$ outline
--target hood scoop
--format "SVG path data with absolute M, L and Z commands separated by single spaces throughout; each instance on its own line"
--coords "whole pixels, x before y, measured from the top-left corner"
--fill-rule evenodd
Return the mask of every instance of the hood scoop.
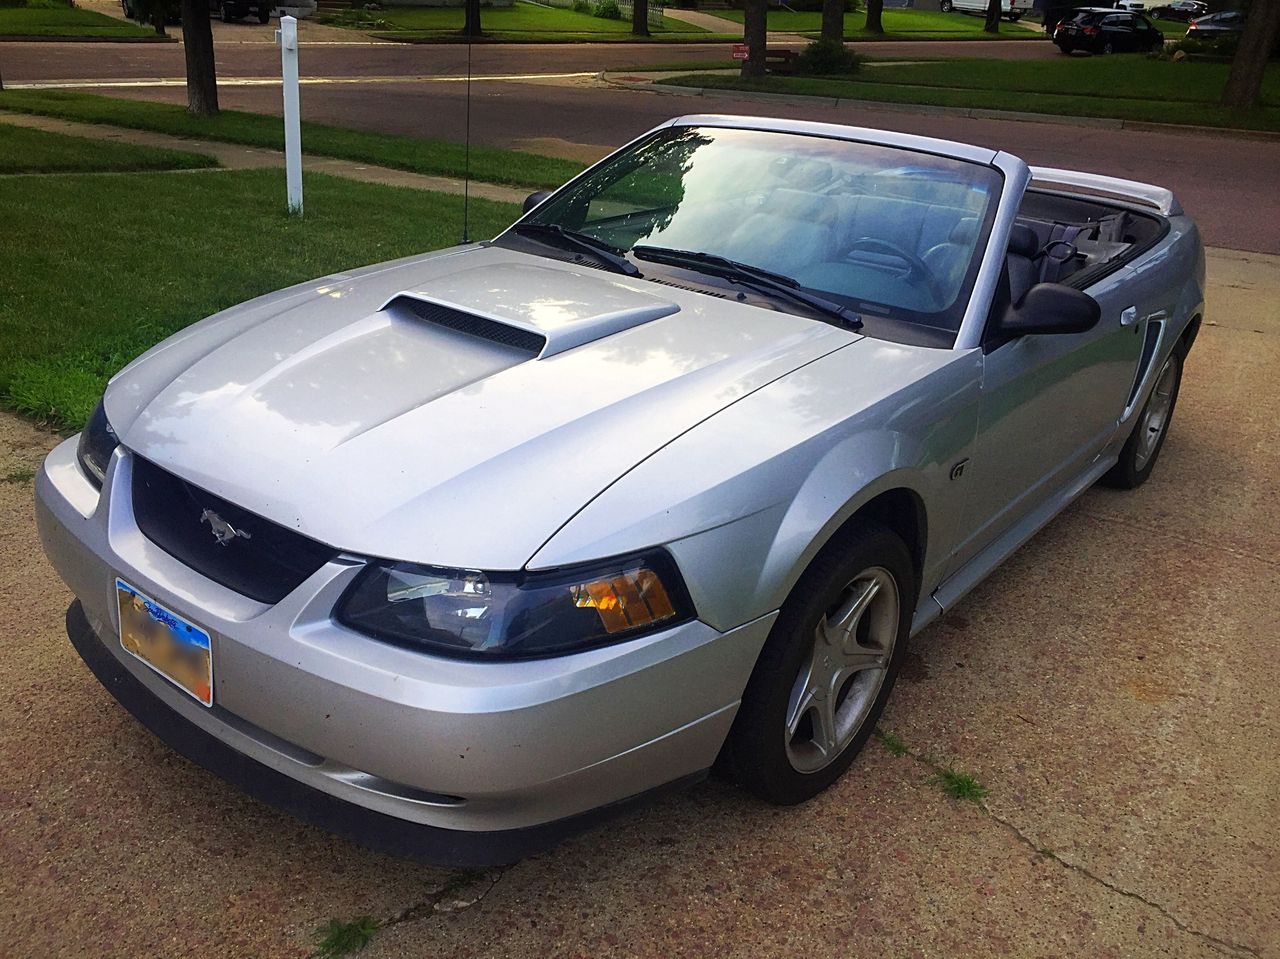
M 605 277 L 527 263 L 506 263 L 462 270 L 439 277 L 428 290 L 404 290 L 393 297 L 381 308 L 388 313 L 493 342 L 541 360 L 679 312 L 677 304 Z
M 541 356 L 547 345 L 546 337 L 536 332 L 472 313 L 444 304 L 401 293 L 382 308 L 390 312 L 407 311 L 424 322 L 518 350 L 532 357 Z

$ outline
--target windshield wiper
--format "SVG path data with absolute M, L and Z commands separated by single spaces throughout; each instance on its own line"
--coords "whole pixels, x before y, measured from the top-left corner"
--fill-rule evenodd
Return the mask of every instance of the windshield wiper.
M 604 241 L 580 232 L 567 229 L 557 224 L 534 222 L 522 222 L 514 225 L 511 229 L 518 234 L 531 235 L 544 241 L 550 240 L 563 248 L 567 246 L 577 250 L 586 252 L 615 271 L 630 276 L 641 276 L 639 269 L 625 257 L 619 249 Z
M 645 245 L 638 245 L 631 248 L 632 255 L 644 260 L 689 268 L 728 279 L 734 282 L 781 295 L 803 304 L 812 310 L 835 320 L 841 325 L 852 330 L 860 329 L 864 323 L 857 313 L 840 304 L 802 289 L 798 281 L 790 277 L 715 254 Z

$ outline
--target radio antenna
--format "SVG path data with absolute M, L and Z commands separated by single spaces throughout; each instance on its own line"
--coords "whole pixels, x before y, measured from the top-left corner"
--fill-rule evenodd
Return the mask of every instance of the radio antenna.
M 471 103 L 472 47 L 472 30 L 468 27 L 467 34 L 467 51 L 465 105 L 464 136 L 464 195 L 462 237 L 460 241 L 464 244 L 469 243 L 469 187 L 470 129 Z M 472 0 L 466 0 L 469 7 Z

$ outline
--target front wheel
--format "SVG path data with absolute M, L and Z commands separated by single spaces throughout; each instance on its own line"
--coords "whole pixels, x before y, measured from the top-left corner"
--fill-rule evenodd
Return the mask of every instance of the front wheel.
M 951 13 L 953 10 L 953 5 L 952 0 L 941 0 L 940 5 L 940 10 L 944 13 Z
M 1102 483 L 1113 488 L 1132 489 L 1143 484 L 1149 477 L 1159 456 L 1166 438 L 1179 392 L 1182 368 L 1182 357 L 1176 350 L 1169 357 L 1159 374 L 1152 392 L 1138 417 L 1133 431 L 1120 452 L 1117 463 L 1102 477 Z
M 265 24 L 269 21 L 271 9 L 268 7 L 260 7 L 257 14 L 257 19 L 260 24 Z
M 766 642 L 746 690 L 727 745 L 727 759 L 738 783 L 764 800 L 784 806 L 803 802 L 825 789 L 846 770 L 870 736 L 890 694 L 905 650 L 916 594 L 914 565 L 903 540 L 882 526 L 865 520 L 846 528 L 810 565 L 784 604 Z
M 1110 55 L 1114 53 L 1114 46 L 1111 41 L 1107 41 L 1102 46 L 1100 52 L 1104 55 Z
M 225 3 L 219 3 L 219 17 L 222 22 L 227 23 L 232 22 L 232 17 L 228 5 Z

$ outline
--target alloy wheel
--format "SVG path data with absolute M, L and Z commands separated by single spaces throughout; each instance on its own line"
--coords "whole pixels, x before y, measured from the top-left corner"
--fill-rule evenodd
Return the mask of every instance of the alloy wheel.
M 837 759 L 860 730 L 877 697 L 886 676 L 898 634 L 900 605 L 897 585 L 890 571 L 878 566 L 865 569 L 846 586 L 815 628 L 812 646 L 794 681 L 786 712 L 784 733 L 788 760 L 797 772 L 816 773 Z
M 1151 396 L 1143 412 L 1139 427 L 1139 440 L 1134 456 L 1134 465 L 1137 470 L 1142 470 L 1158 447 L 1167 426 L 1173 403 L 1174 392 L 1177 384 L 1177 371 L 1171 357 L 1163 367 Z

